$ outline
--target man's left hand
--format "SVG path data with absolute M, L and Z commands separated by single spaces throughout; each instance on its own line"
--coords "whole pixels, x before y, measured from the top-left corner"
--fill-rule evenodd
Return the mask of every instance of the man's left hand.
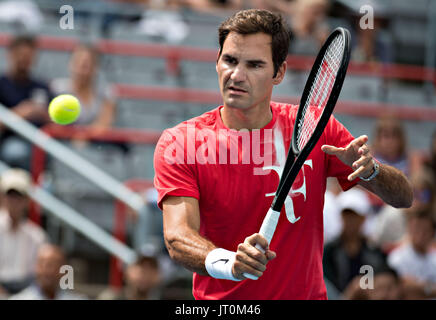
M 373 158 L 370 152 L 369 148 L 366 144 L 368 138 L 365 134 L 353 140 L 346 148 L 324 145 L 321 148 L 322 151 L 330 155 L 334 155 L 340 159 L 343 163 L 351 167 L 355 171 L 347 177 L 350 182 L 351 181 L 358 177 L 367 177 L 371 175 L 373 171 L 374 167 Z

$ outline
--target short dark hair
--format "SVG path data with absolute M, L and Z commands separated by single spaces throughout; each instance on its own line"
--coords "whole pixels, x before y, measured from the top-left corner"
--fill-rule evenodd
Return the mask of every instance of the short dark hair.
M 10 39 L 9 43 L 8 44 L 8 49 L 11 50 L 17 47 L 22 45 L 26 45 L 30 47 L 35 48 L 37 47 L 37 42 L 36 37 L 32 35 L 27 34 L 25 35 L 18 35 Z
M 276 75 L 279 68 L 286 59 L 288 53 L 290 40 L 290 29 L 280 14 L 273 13 L 267 10 L 255 9 L 250 9 L 237 12 L 223 22 L 221 24 L 218 30 L 219 44 L 220 48 L 219 55 L 220 57 L 225 40 L 230 32 L 235 32 L 239 34 L 246 35 L 258 33 L 264 33 L 271 36 L 272 40 L 271 46 L 273 63 L 274 65 L 274 78 Z
M 414 218 L 417 219 L 424 219 L 429 221 L 432 227 L 433 231 L 436 231 L 436 221 L 433 212 L 433 206 L 429 206 L 431 207 L 426 207 L 411 211 L 408 216 L 409 220 Z

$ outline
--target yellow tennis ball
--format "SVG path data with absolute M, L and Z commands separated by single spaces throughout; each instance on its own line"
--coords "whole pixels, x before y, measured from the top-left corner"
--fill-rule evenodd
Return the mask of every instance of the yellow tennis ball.
M 79 100 L 75 97 L 71 95 L 67 94 L 63 94 L 56 97 L 50 102 L 48 111 L 52 121 L 58 124 L 65 125 L 70 124 L 76 121 L 80 114 L 81 109 Z

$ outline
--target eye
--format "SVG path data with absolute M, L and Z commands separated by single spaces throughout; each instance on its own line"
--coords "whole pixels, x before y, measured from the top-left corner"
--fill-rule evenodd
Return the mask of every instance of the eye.
M 255 62 L 251 62 L 250 64 L 249 62 L 249 67 L 254 69 L 258 69 L 262 67 L 262 64 Z
M 224 59 L 224 61 L 228 63 L 229 64 L 237 64 L 237 60 L 234 58 L 229 56 L 225 56 Z

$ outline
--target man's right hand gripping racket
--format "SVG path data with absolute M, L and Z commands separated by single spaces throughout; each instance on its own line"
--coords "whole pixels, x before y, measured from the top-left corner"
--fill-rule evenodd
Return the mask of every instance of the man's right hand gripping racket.
M 347 29 L 337 27 L 328 37 L 317 56 L 306 83 L 301 99 L 293 130 L 293 134 L 285 164 L 275 196 L 271 206 L 264 219 L 259 232 L 270 243 L 276 228 L 283 205 L 295 179 L 305 161 L 322 134 L 332 113 L 340 93 L 346 73 L 350 57 L 350 35 Z M 243 273 L 246 278 L 255 280 L 258 278 L 247 273 Z M 255 245 L 259 250 L 264 251 L 259 245 Z

